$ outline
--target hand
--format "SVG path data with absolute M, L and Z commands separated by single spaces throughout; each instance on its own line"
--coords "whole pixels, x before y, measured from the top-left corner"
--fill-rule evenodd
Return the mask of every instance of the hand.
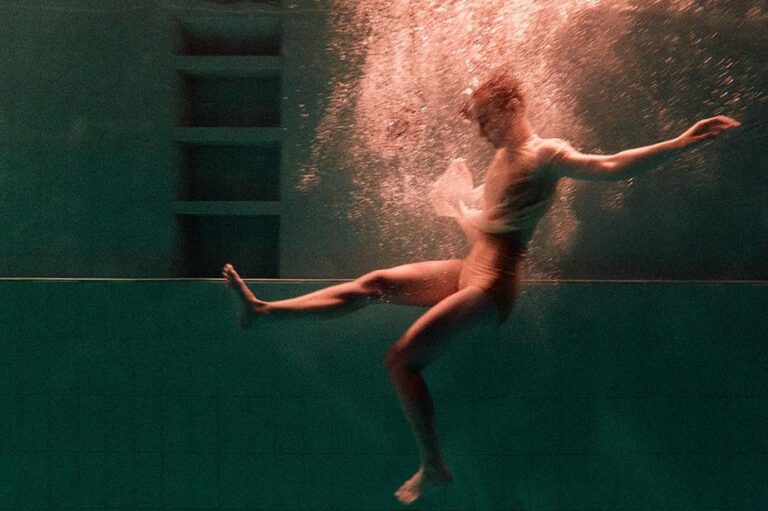
M 677 138 L 685 145 L 709 139 L 716 137 L 725 131 L 740 126 L 741 123 L 729 117 L 721 115 L 711 118 L 700 120 Z

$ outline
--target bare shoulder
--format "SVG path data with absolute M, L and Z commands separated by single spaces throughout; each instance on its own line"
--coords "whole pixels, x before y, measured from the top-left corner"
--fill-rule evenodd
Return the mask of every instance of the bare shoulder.
M 540 167 L 544 168 L 548 168 L 561 162 L 563 158 L 567 156 L 569 152 L 574 151 L 573 147 L 566 140 L 558 138 L 547 138 L 535 137 L 532 147 L 536 154 Z
M 547 157 L 551 158 L 554 157 L 560 153 L 574 149 L 569 142 L 560 138 L 539 138 L 538 143 L 538 149 L 539 155 L 545 158 Z

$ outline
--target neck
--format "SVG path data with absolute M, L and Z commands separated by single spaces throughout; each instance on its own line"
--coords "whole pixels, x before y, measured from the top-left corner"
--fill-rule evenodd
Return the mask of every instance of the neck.
M 521 144 L 531 138 L 534 133 L 531 123 L 526 116 L 522 116 L 509 128 L 504 139 L 504 146 L 516 146 Z

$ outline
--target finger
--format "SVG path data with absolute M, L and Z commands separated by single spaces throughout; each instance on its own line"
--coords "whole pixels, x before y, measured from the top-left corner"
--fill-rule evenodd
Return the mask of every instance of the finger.
M 720 122 L 721 123 L 728 126 L 729 127 L 737 127 L 741 125 L 742 124 L 738 121 L 730 117 L 722 115 L 716 117 Z
M 724 123 L 714 127 L 712 128 L 721 131 L 725 131 L 736 128 L 740 126 L 740 123 L 736 122 L 730 123 Z
M 705 128 L 708 131 L 722 131 L 734 127 L 733 125 L 722 120 L 717 119 Z

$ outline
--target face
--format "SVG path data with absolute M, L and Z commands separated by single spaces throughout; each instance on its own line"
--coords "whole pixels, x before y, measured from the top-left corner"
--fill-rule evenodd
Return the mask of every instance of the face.
M 514 116 L 507 112 L 494 106 L 489 103 L 485 103 L 478 105 L 473 102 L 466 117 L 477 122 L 480 134 L 489 141 L 496 147 L 503 145 L 506 136 L 514 120 Z

